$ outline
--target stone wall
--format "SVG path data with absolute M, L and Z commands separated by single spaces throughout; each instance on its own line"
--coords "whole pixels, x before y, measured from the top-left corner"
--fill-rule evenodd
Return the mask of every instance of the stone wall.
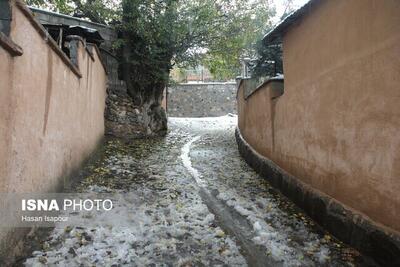
M 122 137 L 135 138 L 139 138 L 145 136 L 146 130 L 141 123 L 143 117 L 142 110 L 138 107 L 134 105 L 132 101 L 130 96 L 123 90 L 109 90 L 108 95 L 106 102 L 105 124 L 106 128 L 106 134 L 114 136 Z
M 2 36 L 0 43 L 0 186 L 0 192 L 55 192 L 63 186 L 64 178 L 80 167 L 84 160 L 88 158 L 102 140 L 104 135 L 104 115 L 107 77 L 97 47 L 85 47 L 83 42 L 78 39 L 74 41 L 76 56 L 76 65 L 60 50 L 55 42 L 47 36 L 47 32 L 34 18 L 22 1 L 11 1 L 12 19 L 10 36 Z M 9 266 L 2 261 L 4 256 L 12 256 L 6 249 L 16 246 L 20 231 L 10 234 L 9 229 L 2 228 L 0 232 L 0 265 Z
M 221 116 L 230 113 L 236 114 L 236 83 L 205 83 L 203 84 L 180 84 L 169 87 L 167 93 L 167 112 L 169 117 L 206 117 Z

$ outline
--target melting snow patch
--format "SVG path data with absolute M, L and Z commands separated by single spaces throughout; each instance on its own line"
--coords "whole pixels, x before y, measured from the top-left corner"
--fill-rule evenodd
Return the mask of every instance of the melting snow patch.
M 311 251 L 315 252 L 314 256 L 320 264 L 324 264 L 329 258 L 329 249 L 321 244 L 319 238 L 314 234 L 307 231 L 304 225 L 300 221 L 294 229 L 287 224 L 285 215 L 278 209 L 274 203 L 270 203 L 270 200 L 258 196 L 257 202 L 260 207 L 242 197 L 232 190 L 226 189 L 224 193 L 218 195 L 218 199 L 225 199 L 227 205 L 232 207 L 240 214 L 248 219 L 253 225 L 254 236 L 253 240 L 256 244 L 264 246 L 267 250 L 267 252 L 275 261 L 282 262 L 286 266 L 294 266 L 313 265 L 313 262 L 308 258 L 304 257 L 304 253 Z M 306 241 L 303 245 L 290 242 L 290 236 L 294 232 L 298 232 Z M 263 216 L 266 213 L 260 208 L 270 208 L 267 217 L 273 218 L 273 224 L 266 222 Z M 227 198 L 227 195 L 232 196 Z
M 200 139 L 200 136 L 197 136 L 191 140 L 184 145 L 182 149 L 181 159 L 182 159 L 183 164 L 185 167 L 193 177 L 198 185 L 202 187 L 205 187 L 206 185 L 204 181 L 205 180 L 202 180 L 201 176 L 198 171 L 198 170 L 192 167 L 190 156 L 190 148 L 192 144 Z

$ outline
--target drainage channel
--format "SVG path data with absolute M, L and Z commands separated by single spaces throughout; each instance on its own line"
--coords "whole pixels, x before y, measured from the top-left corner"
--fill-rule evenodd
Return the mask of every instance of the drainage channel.
M 202 136 L 196 136 L 188 142 L 182 147 L 182 152 L 181 157 L 183 164 L 195 181 L 201 197 L 204 203 L 208 208 L 210 212 L 214 214 L 216 222 L 221 229 L 234 239 L 237 244 L 240 248 L 240 252 L 246 260 L 248 266 L 262 267 L 271 266 L 282 266 L 282 263 L 277 262 L 267 256 L 265 248 L 255 244 L 252 240 L 253 236 L 252 232 L 253 228 L 249 221 L 236 211 L 225 204 L 216 197 L 219 194 L 218 190 L 211 192 L 206 188 L 206 184 L 198 170 L 192 167 L 190 156 L 190 148 L 193 143 L 199 140 Z

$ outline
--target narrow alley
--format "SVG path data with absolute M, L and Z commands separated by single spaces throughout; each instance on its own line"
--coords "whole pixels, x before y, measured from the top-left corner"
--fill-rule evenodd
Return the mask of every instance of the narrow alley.
M 151 267 L 312 266 L 400 266 L 400 90 L 400 0 L 355 0 L 351 1 L 305 0 L 187 0 L 183 1 L 167 0 L 2 0 L 0 4 L 0 235 L 0 266 L 51 267 L 114 267 L 147 266 Z
M 237 119 L 236 114 L 221 117 L 192 119 L 186 118 L 169 118 L 169 134 L 165 138 L 140 140 L 107 139 L 97 157 L 82 170 L 74 191 L 123 192 L 131 197 L 132 201 L 127 201 L 123 216 L 109 215 L 117 220 L 129 220 L 129 227 L 105 226 L 96 227 L 60 226 L 40 236 L 31 237 L 28 245 L 30 252 L 19 264 L 27 266 L 348 266 L 372 264 L 355 250 L 338 241 L 322 229 L 254 172 L 239 155 L 234 135 Z

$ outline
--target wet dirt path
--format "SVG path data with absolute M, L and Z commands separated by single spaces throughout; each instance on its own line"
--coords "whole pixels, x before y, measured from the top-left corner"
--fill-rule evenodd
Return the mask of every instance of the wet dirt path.
M 119 227 L 114 225 L 94 227 L 57 227 L 41 239 L 31 241 L 35 249 L 22 263 L 28 266 L 352 266 L 366 263 L 358 252 L 336 240 L 324 231 L 248 167 L 240 157 L 234 139 L 234 129 L 237 117 L 225 116 L 220 118 L 183 119 L 171 118 L 169 122 L 170 132 L 165 138 L 142 140 L 129 140 L 111 139 L 107 140 L 98 158 L 83 169 L 73 191 L 111 192 L 116 191 L 126 193 L 133 200 L 125 202 L 124 214 L 109 214 L 116 220 L 126 220 L 129 226 Z

